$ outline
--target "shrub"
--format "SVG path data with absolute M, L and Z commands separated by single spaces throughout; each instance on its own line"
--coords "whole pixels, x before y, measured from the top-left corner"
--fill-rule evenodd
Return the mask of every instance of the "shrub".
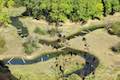
M 34 52 L 34 50 L 38 48 L 37 43 L 35 40 L 29 39 L 29 40 L 23 43 L 23 45 L 25 53 L 30 54 L 33 52 Z
M 38 27 L 36 27 L 34 31 L 34 32 L 38 34 L 45 35 L 47 32 L 44 30 Z
M 5 13 L 1 12 L 0 15 L 0 26 L 6 25 L 11 22 L 8 15 Z
M 10 8 L 14 6 L 15 4 L 14 0 L 7 0 L 4 5 L 6 6 L 4 7 Z
M 5 45 L 6 43 L 3 37 L 0 36 L 0 52 L 1 52 L 5 49 Z
M 48 34 L 52 35 L 50 36 L 55 36 L 56 34 L 60 32 L 60 31 L 55 28 L 50 28 L 52 29 L 48 30 Z
M 115 22 L 117 23 L 113 23 L 111 26 L 111 27 L 108 32 L 111 34 L 117 35 L 120 36 L 120 22 Z
M 0 48 L 1 48 L 5 47 L 5 41 L 0 35 Z
M 29 43 L 25 43 L 23 44 L 25 53 L 30 54 L 31 54 L 34 50 L 31 44 Z
M 120 80 L 120 73 L 119 75 L 118 73 L 117 78 L 116 80 Z

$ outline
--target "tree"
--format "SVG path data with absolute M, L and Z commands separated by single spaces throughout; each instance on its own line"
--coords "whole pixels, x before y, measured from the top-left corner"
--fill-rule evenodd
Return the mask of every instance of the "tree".
M 120 11 L 120 0 L 102 0 L 104 3 L 104 8 L 107 10 L 103 12 L 105 12 L 105 14 L 114 14 L 116 12 Z
M 97 18 L 99 19 L 102 15 L 105 16 L 108 14 L 114 14 L 116 12 L 120 11 L 120 0 L 88 0 L 90 1 L 86 0 L 21 0 L 23 1 L 19 0 L 15 0 L 16 4 L 17 2 L 19 3 L 27 8 L 25 15 L 29 16 L 33 16 L 35 19 L 39 19 L 41 18 L 47 20 L 47 21 L 56 23 L 57 26 L 59 22 L 64 22 L 68 19 L 72 20 L 73 21 L 88 21 L 86 20 L 93 18 L 91 19 Z
M 4 4 L 3 0 L 0 0 L 0 10 L 1 12 Z
M 0 15 L 0 26 L 5 25 L 5 26 L 9 23 L 11 22 L 9 18 L 8 14 L 4 13 L 6 12 L 1 12 Z
M 9 0 L 5 3 L 7 3 L 7 7 L 9 8 L 14 6 L 15 4 L 16 3 L 12 0 Z
M 4 0 L 0 0 L 0 26 L 6 25 L 10 22 L 9 15 L 8 17 L 7 13 L 3 12 L 4 6 Z
M 72 2 L 73 10 L 71 13 L 71 19 L 72 21 L 76 21 L 83 20 L 84 21 L 85 19 L 85 21 L 91 18 L 98 17 L 100 17 L 102 14 L 103 4 L 102 6 L 101 0 L 90 0 L 90 2 L 86 0 L 76 0 Z

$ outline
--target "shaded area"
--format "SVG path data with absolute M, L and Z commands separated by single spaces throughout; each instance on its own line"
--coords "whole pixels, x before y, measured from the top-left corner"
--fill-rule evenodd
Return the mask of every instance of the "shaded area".
M 0 60 L 0 80 L 19 80 L 11 74 L 11 70 L 10 72 L 8 65 L 7 67 L 4 62 Z
M 12 24 L 11 22 L 11 24 L 15 27 L 16 27 L 18 35 L 22 37 L 23 38 L 28 36 L 29 34 L 27 27 L 25 27 L 21 21 L 20 21 L 18 17 L 11 17 Z

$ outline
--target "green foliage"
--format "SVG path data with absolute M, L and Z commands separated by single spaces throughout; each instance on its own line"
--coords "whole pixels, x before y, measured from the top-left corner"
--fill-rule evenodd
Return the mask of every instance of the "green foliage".
M 5 3 L 5 1 L 4 0 L 0 0 L 0 26 L 5 25 L 6 25 L 11 22 L 10 21 L 8 14 L 5 12 L 3 12 L 4 10 L 5 5 L 4 7 Z
M 8 0 L 6 3 L 8 8 L 10 8 L 14 6 L 15 4 L 14 0 Z
M 119 75 L 118 73 L 117 78 L 116 80 L 120 80 L 120 73 Z
M 25 53 L 30 54 L 34 51 L 32 45 L 28 43 L 24 43 L 23 45 L 24 47 Z
M 6 13 L 2 12 L 0 14 L 0 26 L 5 25 L 6 25 L 11 22 L 8 15 Z
M 106 13 L 107 14 L 114 14 L 116 12 L 120 11 L 120 0 L 105 0 L 107 1 L 103 0 L 105 1 Z
M 35 50 L 38 48 L 36 41 L 35 41 L 31 39 L 27 39 L 29 40 L 24 43 L 23 44 L 24 50 L 26 54 L 30 54 Z
M 56 22 L 54 23 L 64 22 L 68 19 L 69 19 L 73 21 L 85 21 L 89 19 L 93 18 L 93 19 L 97 17 L 98 18 L 99 18 L 104 14 L 102 13 L 109 14 L 114 14 L 114 12 L 120 11 L 120 0 L 88 0 L 90 1 L 86 0 L 36 0 L 38 1 L 32 0 L 15 0 L 16 4 L 18 2 L 20 4 L 24 6 L 26 6 L 27 10 L 26 11 L 26 15 L 32 16 L 37 19 L 43 18 L 44 19 L 45 19 L 50 22 Z M 104 10 L 105 8 L 105 12 Z
M 52 29 L 48 30 L 48 32 L 51 36 L 55 36 L 57 32 L 56 28 L 50 28 Z
M 67 80 L 81 80 L 81 78 L 77 75 L 74 74 L 70 76 Z
M 35 33 L 43 35 L 47 34 L 47 32 L 39 27 L 36 27 L 34 31 Z
M 117 22 L 112 24 L 110 29 L 110 33 L 120 36 L 120 22 Z
M 89 19 L 93 17 L 93 18 L 96 17 L 100 17 L 102 15 L 102 11 L 103 7 L 101 1 L 99 0 L 90 0 L 90 2 L 86 0 L 76 0 L 72 2 L 73 10 L 70 16 L 72 17 L 70 18 L 74 21 L 85 20 Z
M 0 37 L 0 53 L 4 51 L 5 49 L 5 45 L 6 43 L 3 37 L 1 35 Z
M 0 0 L 0 12 L 2 9 L 4 4 L 3 0 Z
M 4 48 L 6 43 L 3 37 L 0 36 L 0 48 Z

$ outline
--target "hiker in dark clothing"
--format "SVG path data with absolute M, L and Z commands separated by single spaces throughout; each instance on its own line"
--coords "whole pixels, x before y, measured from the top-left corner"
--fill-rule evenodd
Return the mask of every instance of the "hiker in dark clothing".
M 84 37 L 83 36 L 82 41 L 86 41 L 86 38 Z
M 61 42 L 61 39 L 57 39 L 57 42 Z
M 73 53 L 74 52 L 69 52 L 72 57 Z
M 85 77 L 82 77 L 82 80 L 85 80 Z
M 64 73 L 64 69 L 63 71 L 61 64 L 59 68 L 62 73 Z
M 59 33 L 58 36 L 60 38 L 63 36 Z
M 83 72 L 82 75 L 82 80 L 85 80 L 85 76 Z

